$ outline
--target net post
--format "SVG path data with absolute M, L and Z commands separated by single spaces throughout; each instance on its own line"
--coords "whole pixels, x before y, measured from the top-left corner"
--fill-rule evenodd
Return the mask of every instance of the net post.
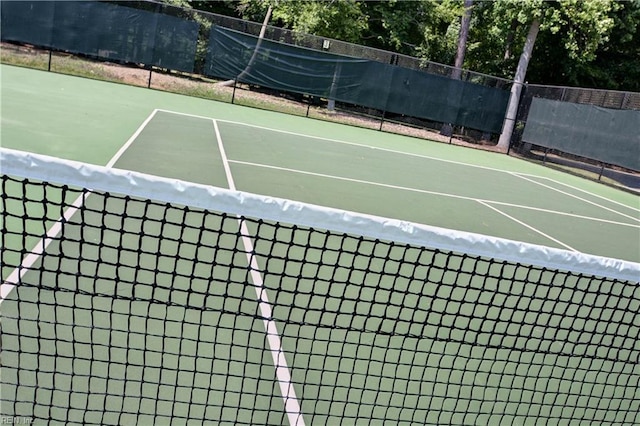
M 149 88 L 150 90 L 151 86 L 152 76 L 153 68 L 151 65 L 149 68 L 149 75 L 147 88 Z
M 52 56 L 52 51 L 53 50 L 49 49 L 48 66 L 47 71 L 51 72 Z

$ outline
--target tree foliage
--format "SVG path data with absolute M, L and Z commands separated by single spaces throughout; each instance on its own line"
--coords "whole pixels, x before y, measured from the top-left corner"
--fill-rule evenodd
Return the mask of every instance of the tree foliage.
M 455 56 L 459 22 L 463 12 L 463 2 L 456 0 L 445 0 L 438 2 L 424 0 L 420 1 L 408 1 L 365 2 L 363 6 L 369 19 L 367 28 L 364 35 L 364 41 L 371 46 L 419 57 L 437 62 L 448 63 L 452 62 Z
M 519 51 L 524 42 L 529 25 L 534 18 L 539 18 L 541 25 L 528 74 L 528 82 L 551 84 L 577 84 L 575 71 L 586 64 L 594 61 L 600 48 L 608 41 L 610 33 L 614 25 L 614 20 L 611 16 L 620 5 L 612 0 L 569 0 L 553 1 L 531 0 L 522 1 L 498 0 L 493 2 L 484 2 L 476 9 L 470 37 L 472 41 L 469 47 L 466 65 L 473 69 L 480 69 L 490 74 L 508 78 L 513 75 Z
M 640 74 L 639 57 L 640 0 L 621 1 L 609 0 L 495 0 L 474 2 L 464 68 L 501 77 L 512 78 L 532 19 L 539 18 L 541 25 L 527 76 L 529 82 L 545 84 L 577 85 L 639 91 Z M 464 11 L 464 0 L 369 1 L 359 0 L 292 1 L 280 0 L 226 0 L 222 1 L 189 1 L 194 8 L 241 17 L 261 23 L 270 4 L 274 7 L 271 24 L 302 32 L 356 43 L 453 65 L 461 19 Z M 186 3 L 188 0 L 166 0 L 175 3 Z
M 617 8 L 609 15 L 613 18 L 614 24 L 609 36 L 609 41 L 599 46 L 595 53 L 593 61 L 582 63 L 569 70 L 568 79 L 568 85 L 583 85 L 591 87 L 603 87 L 613 89 L 640 92 L 640 0 L 619 3 Z

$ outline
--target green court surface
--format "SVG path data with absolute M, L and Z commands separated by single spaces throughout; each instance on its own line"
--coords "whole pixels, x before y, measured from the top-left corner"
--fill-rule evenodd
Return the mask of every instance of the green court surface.
M 137 129 L 141 131 L 114 167 L 228 188 L 213 124 L 217 124 L 236 187 L 240 190 L 410 221 L 633 261 L 640 261 L 640 197 L 510 157 L 373 131 L 142 89 L 12 67 L 2 66 L 2 146 L 105 166 Z M 156 109 L 160 110 L 146 126 L 141 125 Z
M 1 66 L 1 146 L 175 179 L 215 186 L 635 262 L 640 262 L 640 197 L 510 157 L 411 138 L 154 91 L 12 67 Z M 22 401 L 11 414 L 97 424 L 161 424 L 169 418 L 217 418 L 222 423 L 282 424 L 287 422 L 277 373 L 256 303 L 256 277 L 248 278 L 248 259 L 237 249 L 243 245 L 238 219 L 133 202 L 128 207 L 89 196 L 85 216 L 73 215 L 65 231 L 69 241 L 47 247 L 53 263 L 63 251 L 67 258 L 57 267 L 67 279 L 28 271 L 24 279 L 35 285 L 15 289 L 2 301 L 3 347 L 21 348 L 3 355 L 2 398 Z M 410 308 L 424 302 L 411 279 L 384 283 L 384 270 L 408 266 L 367 257 L 368 244 L 311 235 L 311 249 L 285 245 L 288 230 L 249 220 L 258 260 L 284 270 L 287 281 L 264 275 L 264 287 L 272 291 L 273 318 L 278 326 L 305 424 L 369 423 L 490 424 L 498 420 L 512 424 L 534 424 L 536 419 L 562 419 L 568 405 L 582 418 L 625 423 L 638 403 L 629 387 L 605 376 L 602 363 L 614 362 L 613 369 L 638 382 L 638 364 L 522 351 L 517 358 L 502 343 L 479 354 L 477 344 L 487 338 L 451 323 L 446 309 L 424 318 L 415 318 Z M 348 248 L 352 268 L 380 270 L 377 292 L 367 287 L 373 278 L 322 271 L 322 261 L 311 262 L 316 269 L 305 272 L 305 261 L 323 258 L 332 247 Z M 489 305 L 471 303 L 489 295 L 485 288 L 502 284 L 485 278 L 482 282 L 467 279 L 447 297 L 471 317 L 489 315 Z M 596 393 L 609 393 L 614 400 L 635 406 L 617 419 L 599 417 L 620 407 L 599 407 L 591 401 Z M 195 243 L 209 227 L 235 229 L 229 236 L 209 235 L 217 244 L 196 251 Z M 455 337 L 451 341 L 427 338 L 432 331 L 412 329 L 418 324 L 445 325 Z M 562 300 L 549 312 L 551 323 L 574 305 Z M 565 401 L 546 401 L 546 389 L 553 386 L 568 395 Z M 53 201 L 78 196 L 53 187 L 46 194 Z M 16 248 L 37 244 L 38 238 L 5 240 Z M 36 193 L 18 209 L 42 209 Z M 533 369 L 540 369 L 537 381 L 515 386 Z M 61 216 L 55 208 L 46 211 L 47 227 Z M 101 221 L 109 221 L 126 235 L 101 229 Z M 99 213 L 127 210 L 128 220 Z M 299 260 L 285 266 L 277 262 L 286 255 Z M 101 253 L 90 241 L 109 241 Z M 53 334 L 60 344 L 48 345 L 45 337 Z M 144 218 L 157 216 L 159 223 L 145 224 Z M 13 272 L 2 265 L 3 282 Z M 429 398 L 423 395 L 425 383 L 432 387 Z M 16 182 L 3 190 L 20 192 Z M 449 263 L 433 254 L 436 265 Z M 282 242 L 266 242 L 273 233 Z M 78 224 L 95 221 L 90 230 Z M 601 306 L 598 297 L 586 302 Z M 473 298 L 466 289 L 478 290 Z M 515 345 L 524 335 L 516 333 Z

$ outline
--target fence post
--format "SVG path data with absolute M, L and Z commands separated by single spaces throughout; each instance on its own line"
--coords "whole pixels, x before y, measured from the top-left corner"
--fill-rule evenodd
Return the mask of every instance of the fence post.
M 628 101 L 630 96 L 630 92 L 624 92 L 624 94 L 622 98 L 622 103 L 621 101 L 620 109 L 624 109 L 625 103 L 626 105 Z
M 233 87 L 231 103 L 234 104 L 235 95 L 236 91 L 236 87 L 237 79 L 234 79 L 233 82 Z

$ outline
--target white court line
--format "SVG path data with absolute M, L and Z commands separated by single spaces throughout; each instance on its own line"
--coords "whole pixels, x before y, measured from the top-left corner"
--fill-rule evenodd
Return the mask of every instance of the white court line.
M 640 208 L 633 207 L 597 194 L 595 194 L 583 189 L 546 177 L 523 173 L 516 173 L 522 176 L 526 176 L 535 178 L 544 179 L 552 182 L 569 188 L 573 190 L 581 192 L 589 195 L 623 207 L 638 213 L 640 213 Z
M 500 169 L 468 163 L 451 160 L 420 154 L 413 153 L 386 148 L 367 145 L 359 143 L 312 135 L 294 132 L 257 125 L 230 120 L 220 119 L 214 119 L 218 122 L 232 124 L 280 133 L 309 139 L 313 139 L 340 144 L 375 150 L 413 157 L 448 163 L 469 167 L 478 168 L 503 173 L 511 173 L 511 172 Z M 209 120 L 213 118 L 203 116 L 160 109 L 161 112 Z
M 590 204 L 608 211 L 622 216 L 633 220 L 640 223 L 640 218 L 637 218 L 607 207 L 597 203 L 559 189 L 539 182 L 514 172 L 511 174 L 527 181 L 543 187 L 560 193 L 569 197 L 574 198 L 586 203 Z
M 516 172 L 485 166 L 451 160 L 420 154 L 373 146 L 323 137 L 293 132 L 229 120 L 218 119 L 215 121 L 238 125 L 285 134 L 335 143 L 382 151 L 412 157 L 425 159 L 468 167 L 476 168 L 495 172 L 504 173 L 521 177 L 525 176 L 543 179 L 553 182 L 590 195 L 631 210 L 640 212 L 640 209 L 638 209 L 616 201 L 564 183 L 551 178 L 533 174 Z M 208 117 L 160 109 L 159 111 L 171 114 L 203 119 L 212 120 L 212 118 Z M 593 205 L 624 215 L 624 214 L 608 208 L 596 203 L 590 202 Z M 630 216 L 626 216 L 635 220 L 639 219 Z M 575 196 L 577 198 L 589 202 L 579 197 Z M 556 188 L 549 187 L 551 190 Z M 534 181 L 530 182 L 540 184 Z
M 4 282 L 0 286 L 0 304 L 2 303 L 38 259 L 43 255 L 50 244 L 62 230 L 63 223 L 67 222 L 83 205 L 90 193 L 89 191 L 78 196 L 64 212 L 62 217 L 57 220 L 46 233 L 46 236 L 40 239 L 22 260 L 21 265 L 14 269 Z M 144 129 L 159 110 L 155 109 L 138 128 L 134 133 L 109 161 L 106 166 L 108 169 L 112 167 Z
M 238 218 L 241 231 L 241 238 L 244 246 L 247 259 L 250 266 L 250 273 L 259 302 L 259 308 L 262 316 L 270 350 L 276 370 L 276 375 L 290 425 L 305 426 L 300 406 L 291 378 L 290 370 L 287 363 L 280 336 L 275 322 L 272 317 L 272 308 L 265 289 L 254 248 L 245 220 Z M 216 120 L 211 119 L 212 121 L 228 184 L 230 190 L 236 191 L 236 188 Z
M 579 251 L 570 246 L 555 238 L 551 237 L 551 236 L 524 222 L 519 220 L 508 214 L 492 206 L 488 203 L 484 202 L 480 200 L 476 200 L 481 204 L 508 218 L 509 219 L 553 241 L 565 248 L 575 252 Z
M 640 225 L 603 219 L 563 212 L 522 205 L 478 198 L 434 191 L 382 183 L 319 173 L 262 164 L 235 160 L 227 160 L 231 163 L 234 163 L 264 168 L 325 178 L 351 182 L 394 189 L 403 191 L 414 192 L 445 197 L 485 203 L 504 206 L 536 211 L 570 217 L 623 226 L 640 229 Z

